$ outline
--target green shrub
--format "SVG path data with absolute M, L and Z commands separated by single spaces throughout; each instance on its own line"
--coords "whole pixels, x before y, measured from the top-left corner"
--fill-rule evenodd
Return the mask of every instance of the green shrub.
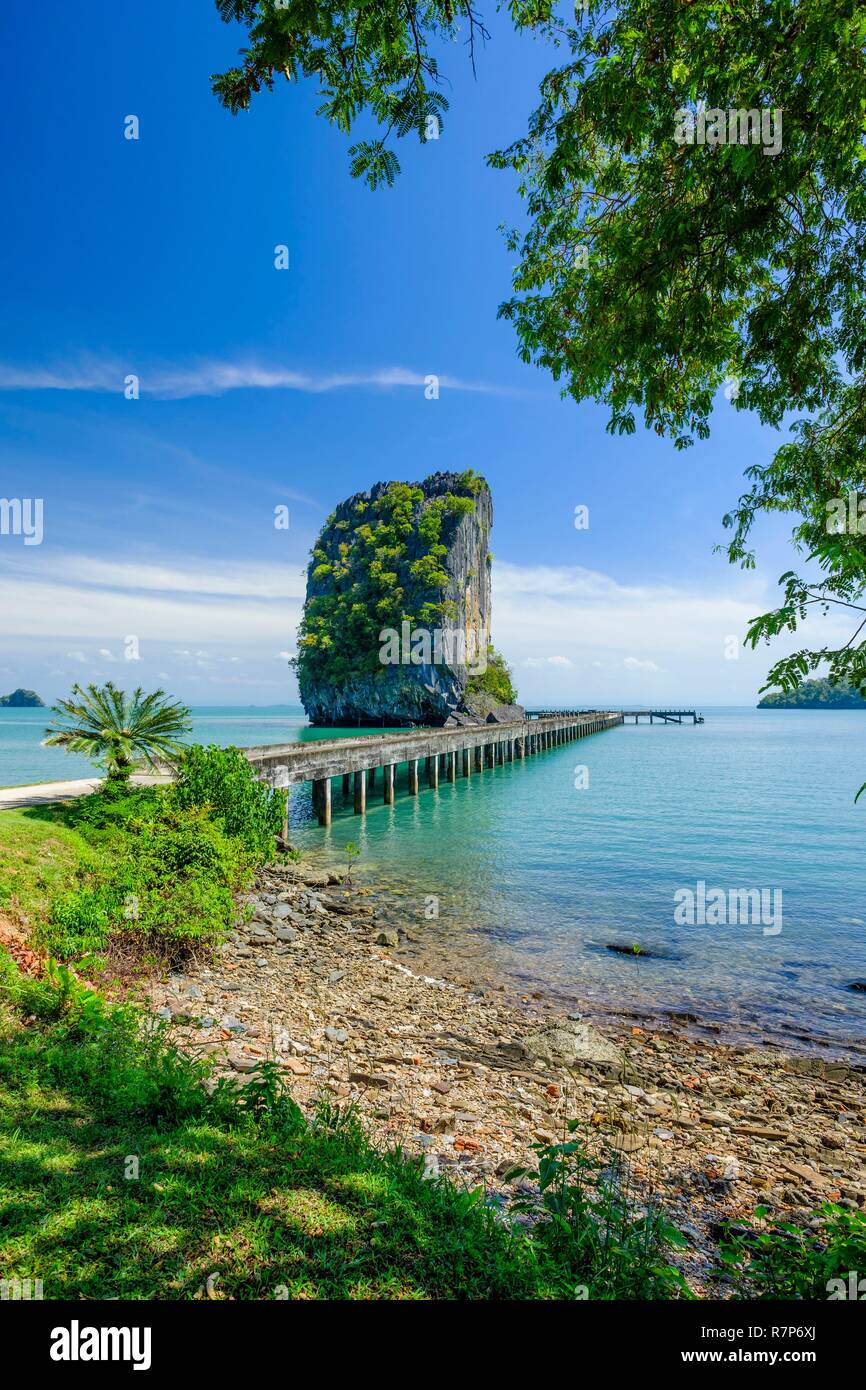
M 88 830 L 107 831 L 123 830 L 135 822 L 152 821 L 160 816 L 167 793 L 164 789 L 149 787 L 135 787 L 105 780 L 97 790 L 85 797 L 78 798 L 64 806 L 61 813 L 65 823 L 86 833 Z
M 488 648 L 486 668 L 484 672 L 470 677 L 466 687 L 469 694 L 487 694 L 502 703 L 513 704 L 517 702 L 517 692 L 512 682 L 512 671 L 505 659 L 491 644 Z
M 534 1217 L 533 1238 L 555 1266 L 585 1288 L 588 1299 L 641 1299 L 691 1297 L 690 1291 L 682 1272 L 669 1262 L 673 1252 L 687 1243 L 657 1207 L 639 1200 L 630 1190 L 630 1170 L 621 1155 L 594 1156 L 585 1142 L 577 1139 L 562 1143 L 533 1145 L 538 1157 L 537 1168 L 512 1168 L 506 1178 L 528 1177 L 538 1187 L 538 1193 L 516 1199 L 510 1210 Z M 577 1131 L 577 1120 L 568 1124 L 569 1133 Z
M 850 1273 L 866 1271 L 866 1211 L 847 1209 L 828 1202 L 812 1215 L 822 1224 L 816 1229 L 806 1230 L 787 1222 L 767 1225 L 768 1208 L 760 1207 L 755 1211 L 756 1222 L 739 1231 L 730 1231 L 721 1242 L 723 1273 L 733 1284 L 735 1297 L 745 1299 L 776 1300 L 785 1299 L 829 1299 L 833 1293 L 832 1280 L 841 1280 L 846 1291 L 837 1296 L 848 1297 L 847 1287 Z
M 219 818 L 227 835 L 237 837 L 260 862 L 272 859 L 276 850 L 276 838 L 281 833 L 287 793 L 275 790 L 255 778 L 252 766 L 239 748 L 193 745 L 183 756 L 172 795 L 176 805 L 185 810 L 193 807 L 208 808 L 212 816 Z
M 194 946 L 216 945 L 232 927 L 237 913 L 233 894 L 249 883 L 257 858 L 245 840 L 225 832 L 223 816 L 214 819 L 209 806 L 181 806 L 170 790 L 157 790 L 141 795 L 97 792 L 67 811 L 83 840 L 101 845 L 100 870 L 52 896 L 48 911 L 37 929 L 37 941 L 59 960 L 74 961 L 84 968 L 114 943 L 135 945 L 135 954 L 146 951 L 168 962 L 176 960 Z
M 123 844 L 123 860 L 118 869 L 117 888 L 124 891 L 126 929 L 140 938 L 148 947 L 171 959 L 193 944 L 214 945 L 220 941 L 232 926 L 236 912 L 233 893 L 249 883 L 255 862 L 244 841 L 226 834 L 220 821 L 211 820 L 205 807 L 191 807 L 183 811 L 169 801 L 160 822 L 132 829 Z
M 50 920 L 39 933 L 40 942 L 59 958 L 70 959 L 104 951 L 111 930 L 122 914 L 122 898 L 117 887 L 106 883 L 95 886 L 71 889 L 61 893 L 51 903 Z

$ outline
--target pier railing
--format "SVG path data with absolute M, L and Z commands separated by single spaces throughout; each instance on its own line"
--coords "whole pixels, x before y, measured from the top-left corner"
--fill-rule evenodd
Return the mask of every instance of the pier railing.
M 509 762 L 521 761 L 551 748 L 623 724 L 621 712 L 594 711 L 578 713 L 560 713 L 512 722 L 449 728 L 416 728 L 405 732 L 357 736 L 249 748 L 244 751 L 262 779 L 279 788 L 308 781 L 312 783 L 314 809 L 321 825 L 332 823 L 332 779 L 341 777 L 343 798 L 351 798 L 355 814 L 365 814 L 368 795 L 373 795 L 380 776 L 383 802 L 391 805 L 395 800 L 399 771 L 405 764 L 405 789 L 409 795 L 418 795 L 422 778 L 433 788 L 442 780 L 452 782 Z

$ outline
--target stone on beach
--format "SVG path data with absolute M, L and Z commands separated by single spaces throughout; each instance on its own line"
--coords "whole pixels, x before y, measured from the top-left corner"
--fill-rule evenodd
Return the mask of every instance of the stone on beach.
M 610 1072 L 621 1069 L 625 1059 L 620 1048 L 589 1023 L 563 1019 L 546 1025 L 526 1037 L 522 1043 L 523 1052 L 531 1062 L 545 1062 L 570 1068 L 578 1068 L 589 1064 Z

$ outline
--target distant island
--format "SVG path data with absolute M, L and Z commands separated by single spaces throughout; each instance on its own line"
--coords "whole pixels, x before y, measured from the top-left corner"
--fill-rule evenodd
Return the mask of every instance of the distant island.
M 19 688 L 5 696 L 0 696 L 0 707 L 31 708 L 45 707 L 44 702 L 36 692 L 27 689 Z
M 758 708 L 862 709 L 866 707 L 866 699 L 858 693 L 856 689 L 847 683 L 833 685 L 826 679 L 816 679 L 803 682 L 795 691 L 787 694 L 779 692 L 767 695 L 758 703 Z

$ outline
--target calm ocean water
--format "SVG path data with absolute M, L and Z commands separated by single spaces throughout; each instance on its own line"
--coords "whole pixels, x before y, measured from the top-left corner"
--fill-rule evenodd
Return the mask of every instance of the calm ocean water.
M 43 781 L 73 779 L 93 775 L 93 767 L 87 759 L 56 748 L 43 748 L 40 743 L 51 714 L 48 709 L 18 709 L 0 708 L 0 788 Z M 271 707 L 197 707 L 192 710 L 193 730 L 189 740 L 209 744 L 249 746 L 355 733 L 351 730 L 326 731 L 309 729 L 305 715 L 300 706 L 275 706 Z
M 479 981 L 503 980 L 601 1008 L 687 1011 L 733 1035 L 790 1041 L 813 1036 L 846 1048 L 866 1047 L 866 994 L 846 987 L 866 975 L 866 800 L 854 807 L 853 796 L 866 775 L 866 717 L 859 711 L 767 711 L 705 708 L 704 726 L 626 726 L 537 756 L 408 797 L 401 766 L 395 806 L 383 806 L 378 786 L 363 822 L 344 807 L 335 781 L 333 826 L 326 831 L 311 822 L 307 789 L 293 791 L 293 840 L 322 861 L 345 864 L 345 844 L 352 840 L 362 852 L 353 876 L 389 884 L 416 936 L 421 958 L 445 952 Z M 46 712 L 0 710 L 0 785 L 87 774 L 87 762 L 38 746 Z M 703 881 L 710 888 L 780 891 L 782 907 L 780 932 L 757 923 L 681 926 L 674 921 L 675 893 Z M 196 739 L 246 745 L 310 737 L 301 712 L 285 709 L 195 709 Z M 659 954 L 636 958 L 610 952 L 612 942 Z

